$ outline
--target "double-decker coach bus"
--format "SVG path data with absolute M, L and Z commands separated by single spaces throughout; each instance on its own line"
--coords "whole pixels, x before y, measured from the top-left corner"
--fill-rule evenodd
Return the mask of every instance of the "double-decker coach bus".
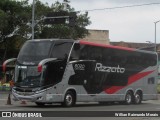
M 100 44 L 93 43 L 81 40 L 80 41 L 66 40 L 31 40 L 26 42 L 21 49 L 18 58 L 9 59 L 3 63 L 3 69 L 5 70 L 8 63 L 12 61 L 16 61 L 15 68 L 15 77 L 14 79 L 15 85 L 12 90 L 14 100 L 25 100 L 29 101 L 34 102 L 38 105 L 42 105 L 54 103 L 60 103 L 67 107 L 73 106 L 77 102 L 101 102 L 99 103 L 110 101 L 123 101 L 127 104 L 140 104 L 142 100 L 146 100 L 157 99 L 157 92 L 156 88 L 157 82 L 157 54 L 154 52 L 145 51 L 122 47 Z

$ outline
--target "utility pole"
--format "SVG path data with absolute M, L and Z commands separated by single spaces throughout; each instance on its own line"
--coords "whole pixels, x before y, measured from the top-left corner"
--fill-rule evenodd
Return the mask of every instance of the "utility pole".
M 55 12 L 51 13 L 52 14 L 46 17 L 44 17 L 39 20 L 36 20 L 35 22 L 35 0 L 33 0 L 32 7 L 32 26 L 31 24 L 32 30 L 32 40 L 34 40 L 34 28 L 40 21 L 45 20 L 46 20 L 45 22 L 49 24 L 64 24 L 65 22 L 70 23 L 69 24 L 72 28 L 73 30 L 72 35 L 73 37 L 74 30 L 73 28 L 75 24 L 75 21 L 76 17 L 77 17 L 75 12 L 69 13 L 67 13 L 67 11 L 68 3 L 71 1 L 65 0 L 63 1 L 64 9 L 65 13 L 62 14 L 60 11 L 59 13 L 57 12 L 57 13 Z M 63 18 L 67 20 L 65 21 L 64 20 L 63 22 Z M 61 18 L 62 20 L 60 20 Z M 58 14 L 58 16 L 57 14 L 58 13 Z
M 35 0 L 33 0 L 32 7 L 32 41 L 34 38 L 34 32 L 35 20 L 34 21 L 35 13 Z
M 155 23 L 155 53 L 157 51 L 156 46 L 157 42 L 156 37 L 156 26 L 159 21 L 160 23 L 160 20 L 153 23 Z

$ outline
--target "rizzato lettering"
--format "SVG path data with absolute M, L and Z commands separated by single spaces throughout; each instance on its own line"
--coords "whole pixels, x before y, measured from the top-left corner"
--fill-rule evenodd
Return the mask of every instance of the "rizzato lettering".
M 96 63 L 95 71 L 106 72 L 120 73 L 124 73 L 125 72 L 125 68 L 121 68 L 119 65 L 116 67 L 104 66 L 100 63 Z

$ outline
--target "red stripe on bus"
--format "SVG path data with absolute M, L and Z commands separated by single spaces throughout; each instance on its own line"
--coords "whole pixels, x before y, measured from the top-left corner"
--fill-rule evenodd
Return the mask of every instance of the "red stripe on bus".
M 4 73 L 6 70 L 6 62 L 4 62 L 2 66 L 2 69 Z
M 82 44 L 94 46 L 102 47 L 109 48 L 118 49 L 130 51 L 135 51 L 135 49 L 131 48 L 124 47 L 118 46 L 108 45 L 96 43 L 86 41 L 82 40 L 80 40 L 80 44 Z
M 132 76 L 128 78 L 128 84 L 125 86 L 112 86 L 105 89 L 105 92 L 108 94 L 112 94 L 124 88 L 125 87 L 126 87 L 131 84 L 143 78 L 144 77 L 145 77 L 153 72 L 154 71 L 149 71 L 147 72 L 139 73 Z
M 42 72 L 42 68 L 43 69 L 41 64 L 38 64 L 38 72 Z

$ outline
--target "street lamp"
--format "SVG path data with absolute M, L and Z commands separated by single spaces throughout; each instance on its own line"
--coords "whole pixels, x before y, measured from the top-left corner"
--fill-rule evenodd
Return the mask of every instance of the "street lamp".
M 152 44 L 152 42 L 150 41 L 146 41 L 147 43 Z
M 160 20 L 157 21 L 153 23 L 155 23 L 155 53 L 156 51 L 156 43 L 157 45 L 156 38 L 156 25 L 159 21 L 160 23 Z
M 36 22 L 35 21 L 35 0 L 33 0 L 32 7 L 32 41 L 34 38 L 34 28 L 36 24 L 42 20 L 49 19 L 63 18 L 69 18 L 69 16 L 64 16 L 50 17 L 45 17 L 41 19 Z M 64 7 L 65 11 L 67 8 L 67 6 L 70 1 L 66 0 L 63 1 Z

